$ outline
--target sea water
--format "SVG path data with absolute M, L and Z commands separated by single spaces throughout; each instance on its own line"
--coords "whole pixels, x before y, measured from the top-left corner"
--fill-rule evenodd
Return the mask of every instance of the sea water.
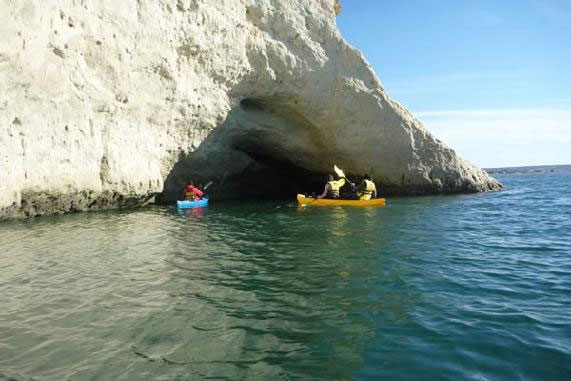
M 28 380 L 254 379 L 525 380 L 571 380 L 571 173 L 501 176 L 505 191 L 486 194 L 388 199 L 384 208 L 298 207 L 295 202 L 223 203 L 179 213 L 175 208 L 159 207 L 138 210 L 78 214 L 0 223 L 0 379 Z

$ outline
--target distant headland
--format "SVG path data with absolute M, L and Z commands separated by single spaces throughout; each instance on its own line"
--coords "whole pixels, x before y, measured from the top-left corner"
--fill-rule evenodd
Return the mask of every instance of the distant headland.
M 571 165 L 545 165 L 541 166 L 532 166 L 512 167 L 490 168 L 483 169 L 489 174 L 495 175 L 500 174 L 505 174 L 528 173 L 552 173 L 567 172 L 571 172 Z

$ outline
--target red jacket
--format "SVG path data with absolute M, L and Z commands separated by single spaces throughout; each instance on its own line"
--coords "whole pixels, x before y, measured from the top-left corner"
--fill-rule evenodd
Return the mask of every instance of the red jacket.
M 185 188 L 183 192 L 183 196 L 186 200 L 187 198 L 194 199 L 198 199 L 203 197 L 204 193 L 198 188 L 190 184 L 188 184 Z

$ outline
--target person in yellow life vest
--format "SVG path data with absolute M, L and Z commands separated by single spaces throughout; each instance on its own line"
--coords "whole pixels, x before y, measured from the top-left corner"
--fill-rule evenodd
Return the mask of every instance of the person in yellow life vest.
M 325 198 L 336 199 L 340 197 L 340 189 L 345 183 L 345 177 L 335 181 L 333 175 L 328 175 L 326 184 L 323 193 L 317 197 L 318 199 Z
M 355 189 L 356 193 L 360 200 L 368 200 L 372 198 L 377 198 L 377 192 L 375 184 L 372 180 L 371 176 L 365 173 L 364 179 Z

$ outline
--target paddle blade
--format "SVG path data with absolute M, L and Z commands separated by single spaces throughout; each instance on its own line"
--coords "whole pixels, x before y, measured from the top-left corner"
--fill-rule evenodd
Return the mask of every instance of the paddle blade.
M 335 165 L 334 166 L 334 170 L 336 173 L 340 178 L 344 178 L 345 176 L 344 172 L 340 168 Z

